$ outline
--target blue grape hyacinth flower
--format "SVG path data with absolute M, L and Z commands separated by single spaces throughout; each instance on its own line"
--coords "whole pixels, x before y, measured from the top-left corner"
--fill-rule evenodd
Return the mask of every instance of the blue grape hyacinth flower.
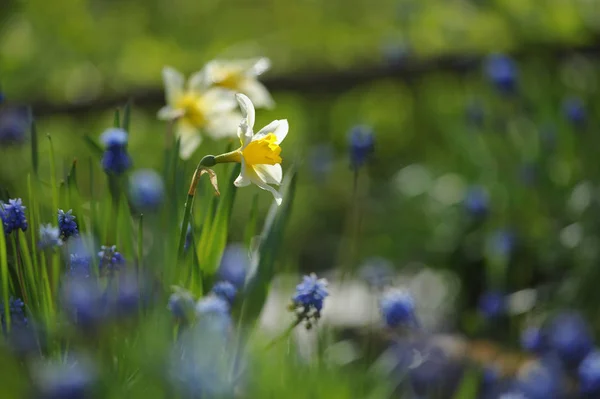
M 364 165 L 375 149 L 375 141 L 372 129 L 368 126 L 364 126 L 356 126 L 351 129 L 349 135 L 349 144 L 350 162 L 351 166 L 355 171 Z
M 250 257 L 249 259 L 248 251 L 244 245 L 240 244 L 229 244 L 226 248 L 222 256 L 219 269 L 217 273 L 218 280 L 231 282 L 240 292 L 244 286 L 249 265 Z
M 588 354 L 581 362 L 578 368 L 578 376 L 580 392 L 585 395 L 597 395 L 593 397 L 600 397 L 600 350 L 596 349 Z
M 168 301 L 167 309 L 178 319 L 182 321 L 189 321 L 194 312 L 195 304 L 195 300 L 192 294 L 188 291 L 180 287 L 173 287 L 174 291 L 171 295 Z
M 497 54 L 492 54 L 487 58 L 485 68 L 487 76 L 490 81 L 496 88 L 500 92 L 504 94 L 509 94 L 515 92 L 517 86 L 518 74 L 518 70 L 516 64 L 513 59 L 503 54 L 495 53 Z
M 303 277 L 303 281 L 297 285 L 295 294 L 293 296 L 289 309 L 296 312 L 297 320 L 298 323 L 304 321 L 307 328 L 311 328 L 313 323 L 320 319 L 323 306 L 324 300 L 329 294 L 327 288 L 327 279 L 318 279 L 314 272 L 311 275 Z
M 132 164 L 131 159 L 127 151 L 128 135 L 123 129 L 112 128 L 105 131 L 100 137 L 105 149 L 101 162 L 103 168 L 106 173 L 120 175 L 130 168 Z
M 60 231 L 58 227 L 55 227 L 50 224 L 41 225 L 39 229 L 39 235 L 38 248 L 42 249 L 53 248 L 57 247 L 62 245 L 63 243 L 60 237 Z
M 61 238 L 66 240 L 70 237 L 77 236 L 79 233 L 77 224 L 75 221 L 76 217 L 72 213 L 72 209 L 69 209 L 66 213 L 62 209 L 58 209 L 58 225 L 60 232 Z
M 489 211 L 489 196 L 487 192 L 483 187 L 479 186 L 472 186 L 467 190 L 465 198 L 464 203 L 465 208 L 469 214 L 475 217 L 481 218 L 487 215 Z
M 19 198 L 16 199 L 10 199 L 8 204 L 1 203 L 0 216 L 3 222 L 4 230 L 6 234 L 10 234 L 13 231 L 20 229 L 25 232 L 28 228 L 28 224 L 26 219 L 25 212 L 26 207 L 22 205 L 22 200 Z
M 10 297 L 9 300 L 10 328 L 15 328 L 24 327 L 28 325 L 28 319 L 25 310 L 25 305 L 23 301 L 18 298 Z M 8 331 L 5 308 L 4 303 L 0 303 L 0 319 L 3 333 L 6 335 Z
M 497 291 L 490 291 L 483 293 L 479 300 L 478 309 L 480 313 L 484 318 L 488 319 L 492 319 L 497 318 L 505 314 L 506 310 L 506 301 L 504 293 Z
M 91 273 L 91 267 L 92 261 L 90 257 L 83 254 L 74 253 L 70 255 L 69 266 L 69 270 L 70 276 L 74 277 L 83 278 L 88 278 Z
M 219 332 L 223 334 L 227 334 L 231 328 L 232 321 L 231 320 L 229 303 L 224 299 L 215 295 L 209 295 L 199 300 L 196 305 L 195 310 L 198 320 L 205 325 L 205 327 L 212 331 Z
M 96 377 L 95 369 L 91 361 L 84 357 L 79 357 L 71 355 L 66 361 L 56 362 L 46 362 L 38 364 L 34 369 L 34 379 L 36 390 L 36 399 L 82 399 L 91 397 Z
M 163 204 L 165 187 L 161 176 L 153 170 L 149 169 L 136 170 L 130 177 L 129 182 L 129 187 L 130 197 L 134 206 L 140 210 L 146 212 L 156 211 Z
M 522 369 L 517 379 L 516 384 L 517 389 L 525 398 L 532 399 L 537 399 L 562 398 L 565 392 L 564 378 L 565 378 L 563 370 L 555 364 L 551 362 L 547 362 L 543 359 L 535 362 Z
M 567 367 L 572 368 L 577 366 L 593 349 L 593 338 L 589 326 L 581 315 L 575 312 L 563 312 L 554 317 L 548 328 L 548 344 L 550 349 L 556 353 Z
M 73 323 L 84 330 L 90 331 L 102 323 L 108 315 L 107 305 L 103 290 L 99 287 L 98 283 L 95 279 L 77 278 L 69 278 L 64 283 L 61 290 L 62 302 L 67 314 Z
M 393 328 L 403 325 L 406 326 L 416 326 L 415 307 L 415 303 L 413 297 L 406 291 L 398 289 L 388 289 L 382 296 L 380 300 L 380 309 L 385 323 L 388 327 Z
M 546 332 L 541 328 L 537 326 L 530 326 L 522 331 L 520 339 L 521 347 L 525 350 L 532 353 L 540 354 L 544 352 L 547 348 L 547 339 Z
M 112 272 L 120 270 L 126 263 L 124 257 L 117 251 L 117 247 L 114 245 L 112 246 L 101 246 L 101 251 L 98 252 L 99 264 L 99 268 L 101 272 Z
M 235 286 L 231 283 L 227 281 L 216 282 L 211 291 L 213 294 L 227 301 L 230 305 L 233 304 L 237 294 L 237 290 Z
M 562 105 L 564 114 L 566 119 L 573 125 L 577 127 L 581 127 L 584 126 L 587 120 L 587 114 L 585 106 L 582 100 L 578 98 L 572 97 L 564 100 Z
M 27 108 L 23 107 L 9 107 L 0 111 L 0 146 L 9 146 L 22 144 L 28 139 L 28 132 L 31 124 Z

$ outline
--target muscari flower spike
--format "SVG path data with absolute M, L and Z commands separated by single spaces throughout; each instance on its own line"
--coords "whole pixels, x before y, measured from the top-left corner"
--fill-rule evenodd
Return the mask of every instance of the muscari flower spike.
M 415 303 L 413 298 L 407 291 L 396 289 L 388 289 L 382 296 L 380 300 L 380 307 L 383 318 L 387 326 L 393 328 L 403 325 L 410 326 L 416 326 L 415 307 Z
M 487 191 L 483 187 L 479 186 L 471 186 L 467 191 L 464 202 L 464 205 L 468 213 L 475 217 L 483 217 L 488 214 L 489 208 L 489 197 Z
M 546 332 L 541 328 L 537 326 L 530 326 L 522 331 L 520 339 L 521 347 L 528 352 L 540 354 L 547 349 L 547 341 Z
M 118 270 L 126 264 L 125 260 L 123 256 L 117 251 L 117 247 L 114 245 L 112 246 L 101 246 L 101 250 L 98 252 L 99 262 L 99 267 L 100 271 L 105 271 L 112 272 Z
M 585 357 L 580 364 L 578 368 L 579 391 L 584 395 L 600 395 L 600 351 L 596 349 Z
M 269 69 L 271 65 L 269 58 L 260 58 L 241 60 L 215 60 L 208 62 L 204 68 L 204 72 L 206 77 L 210 83 L 216 86 L 236 92 L 242 93 L 249 97 L 256 107 L 264 107 L 269 108 L 273 107 L 274 102 L 266 87 L 258 81 L 258 77 Z
M 174 286 L 174 291 L 169 298 L 167 308 L 173 315 L 176 318 L 183 321 L 189 321 L 194 312 L 195 304 L 195 300 L 192 294 L 188 291 L 180 287 Z
M 304 321 L 307 329 L 310 329 L 320 318 L 324 300 L 329 294 L 327 290 L 327 279 L 317 279 L 317 275 L 313 273 L 308 276 L 304 276 L 302 282 L 297 285 L 295 294 L 293 295 L 289 310 L 294 311 L 297 317 L 298 323 Z
M 351 129 L 349 136 L 349 142 L 350 162 L 352 169 L 357 170 L 363 166 L 374 151 L 375 141 L 372 129 L 368 126 L 364 126 L 356 126 Z
M 180 157 L 185 160 L 190 158 L 202 141 L 200 131 L 215 139 L 229 137 L 235 134 L 235 130 L 239 120 L 239 115 L 235 110 L 236 106 L 233 93 L 229 90 L 213 86 L 205 69 L 192 75 L 186 85 L 184 76 L 171 67 L 165 67 L 162 72 L 167 105 L 160 109 L 157 118 L 175 123 L 175 135 L 180 141 Z
M 247 271 L 249 267 L 250 257 L 249 259 L 248 251 L 244 245 L 235 243 L 228 245 L 223 253 L 217 273 L 219 280 L 229 282 L 235 286 L 237 290 L 242 290 L 245 284 Z
M 143 211 L 156 211 L 163 204 L 164 198 L 164 193 L 165 189 L 163 180 L 161 176 L 153 170 L 149 169 L 142 169 L 134 172 L 130 177 L 129 182 L 130 182 L 129 187 L 130 197 L 135 207 Z
M 59 208 L 58 213 L 58 225 L 60 232 L 60 236 L 65 240 L 73 236 L 77 236 L 79 233 L 77 224 L 75 221 L 76 217 L 72 213 L 72 208 L 66 212 Z
M 105 150 L 101 162 L 104 171 L 109 174 L 119 175 L 123 173 L 131 167 L 132 163 L 131 159 L 127 151 L 128 135 L 123 129 L 115 128 L 110 128 L 102 133 L 101 138 Z
M 550 349 L 556 353 L 567 367 L 574 367 L 578 365 L 581 360 L 591 352 L 593 348 L 593 338 L 589 327 L 585 320 L 579 313 L 571 312 L 563 312 L 555 317 L 548 328 L 548 344 Z
M 231 320 L 229 303 L 224 299 L 215 295 L 209 295 L 199 300 L 196 305 L 195 312 L 197 317 L 209 330 L 226 334 L 231 328 L 232 321 Z
M 90 257 L 80 254 L 71 254 L 69 262 L 69 272 L 70 276 L 80 278 L 89 278 L 91 271 L 91 265 L 92 261 Z
M 478 308 L 480 313 L 484 318 L 488 319 L 492 319 L 497 318 L 501 316 L 505 313 L 506 307 L 506 301 L 505 297 L 503 293 L 498 291 L 490 291 L 483 293 L 479 300 Z
M 45 225 L 41 225 L 39 229 L 39 236 L 38 247 L 41 249 L 54 248 L 62 245 L 64 243 L 60 237 L 60 231 L 58 227 L 55 227 L 50 224 Z
M 234 301 L 237 294 L 237 290 L 235 286 L 231 282 L 225 281 L 220 281 L 215 284 L 212 289 L 211 292 L 215 295 L 227 301 L 231 305 Z
M 17 327 L 26 327 L 28 324 L 28 320 L 26 316 L 25 307 L 25 303 L 19 298 L 9 297 L 9 303 L 10 323 L 11 329 Z M 4 303 L 0 303 L 0 319 L 3 333 L 6 335 L 8 331 Z
M 26 219 L 25 212 L 26 207 L 22 205 L 22 200 L 19 198 L 15 199 L 10 199 L 8 204 L 0 203 L 1 207 L 0 212 L 0 216 L 3 222 L 5 234 L 9 234 L 13 231 L 20 229 L 25 232 L 28 228 L 28 224 Z
M 74 399 L 87 398 L 91 397 L 94 384 L 96 380 L 96 375 L 94 365 L 86 358 L 77 358 L 72 356 L 65 362 L 46 362 L 38 364 L 34 371 L 33 378 L 36 390 L 36 398 L 41 399 Z
M 577 127 L 581 127 L 585 125 L 587 119 L 587 115 L 585 106 L 583 102 L 580 98 L 572 97 L 564 99 L 562 106 L 565 117 L 571 124 Z
M 491 54 L 486 61 L 486 72 L 489 79 L 496 88 L 501 92 L 507 94 L 512 93 L 515 91 L 517 84 L 518 72 L 517 67 L 513 59 L 503 54 Z
M 271 191 L 278 206 L 282 203 L 282 195 L 270 185 L 280 185 L 282 180 L 282 170 L 281 165 L 282 159 L 280 155 L 281 151 L 280 143 L 284 140 L 288 133 L 289 127 L 287 120 L 275 120 L 264 127 L 256 133 L 253 132 L 255 117 L 255 111 L 254 106 L 248 97 L 239 93 L 235 95 L 242 111 L 243 118 L 238 128 L 238 134 L 241 144 L 239 149 L 216 157 L 211 155 L 204 157 L 201 162 L 202 166 L 210 167 L 216 164 L 232 162 L 241 163 L 241 173 L 233 184 L 238 187 L 245 187 L 252 183 L 264 190 Z
M 0 146 L 9 146 L 23 144 L 27 139 L 30 126 L 30 121 L 27 109 L 24 107 L 9 107 L 0 111 Z

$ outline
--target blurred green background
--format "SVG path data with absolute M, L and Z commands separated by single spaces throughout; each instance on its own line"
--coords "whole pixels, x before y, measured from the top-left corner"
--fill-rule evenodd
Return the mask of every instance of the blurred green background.
M 33 104 L 40 134 L 40 171 L 48 173 L 46 133 L 53 137 L 61 171 L 66 173 L 74 157 L 79 160 L 80 176 L 86 176 L 90 152 L 83 139 L 85 134 L 95 138 L 112 123 L 111 99 L 134 97 L 130 149 L 136 167 L 161 168 L 166 125 L 156 120 L 156 112 L 163 104 L 154 94 L 161 89 L 161 68 L 167 64 L 190 74 L 214 58 L 270 57 L 273 67 L 262 80 L 273 85 L 276 109 L 258 111 L 257 127 L 277 118 L 289 118 L 291 129 L 283 148 L 284 168 L 298 160 L 302 168 L 292 222 L 289 228 L 284 263 L 310 271 L 333 268 L 349 244 L 341 239 L 347 229 L 353 198 L 353 177 L 347 154 L 349 129 L 358 123 L 372 126 L 376 137 L 376 153 L 360 173 L 357 198 L 360 228 L 354 266 L 374 255 L 389 258 L 398 268 L 412 261 L 455 271 L 467 288 L 466 299 L 471 305 L 481 290 L 497 286 L 509 292 L 542 281 L 560 281 L 566 267 L 589 267 L 598 261 L 599 227 L 595 221 L 598 136 L 596 130 L 598 63 L 594 52 L 600 28 L 600 9 L 596 1 L 528 0 L 383 0 L 375 2 L 260 1 L 138 1 L 90 0 L 24 1 L 8 0 L 0 10 L 0 85 L 7 103 Z M 484 74 L 485 56 L 496 51 L 514 52 L 518 66 L 518 89 L 514 95 L 501 95 Z M 5 165 L 0 171 L 3 186 L 13 193 L 29 169 L 29 146 L 0 148 Z M 484 221 L 472 221 L 462 205 L 470 185 L 483 185 L 490 194 L 490 213 Z M 258 193 L 262 210 L 267 211 L 270 195 L 253 187 L 240 191 L 232 227 L 245 222 L 253 196 Z M 496 229 L 507 229 L 517 237 L 515 250 L 505 259 L 484 243 Z M 562 110 L 564 98 L 577 96 L 587 109 L 588 121 L 584 128 L 571 125 Z M 202 155 L 223 151 L 228 143 L 206 141 L 187 164 L 188 175 Z M 231 241 L 240 240 L 244 229 L 231 228 Z M 323 81 L 321 89 L 301 82 Z M 104 182 L 99 182 L 95 192 L 106 190 Z M 92 188 L 80 183 L 84 194 Z

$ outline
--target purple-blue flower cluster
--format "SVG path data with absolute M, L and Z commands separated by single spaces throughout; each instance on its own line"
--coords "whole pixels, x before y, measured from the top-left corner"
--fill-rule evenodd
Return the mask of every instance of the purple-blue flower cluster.
M 121 254 L 117 249 L 115 245 L 111 246 L 101 246 L 101 249 L 98 253 L 99 263 L 99 269 L 101 273 L 108 272 L 108 273 L 112 272 L 117 271 L 123 267 L 126 263 L 124 258 Z
M 26 220 L 25 211 L 26 207 L 22 205 L 22 200 L 19 198 L 15 199 L 10 199 L 8 204 L 0 203 L 0 216 L 2 220 L 5 234 L 9 234 L 14 231 L 19 230 L 26 231 L 28 227 L 27 218 Z
M 289 308 L 297 313 L 298 323 L 304 320 L 307 328 L 311 328 L 313 323 L 320 318 L 324 300 L 329 294 L 327 290 L 327 280 L 318 278 L 313 272 L 312 275 L 304 276 L 302 282 L 297 285 L 295 293 L 292 298 L 292 303 Z
M 132 163 L 131 159 L 127 151 L 128 135 L 124 130 L 116 128 L 112 128 L 105 131 L 100 137 L 105 149 L 101 162 L 104 171 L 109 174 L 119 175 L 123 173 L 131 167 Z
M 66 212 L 59 208 L 58 213 L 58 225 L 60 232 L 61 238 L 66 240 L 70 237 L 79 235 L 78 227 L 75 221 L 76 217 L 72 213 L 72 208 Z
M 380 300 L 380 308 L 385 323 L 388 327 L 393 328 L 403 325 L 404 326 L 416 326 L 415 307 L 415 303 L 413 297 L 408 292 L 397 289 L 388 289 L 382 296 Z
M 372 129 L 368 126 L 364 126 L 356 126 L 352 128 L 349 134 L 349 141 L 350 163 L 352 168 L 356 170 L 363 166 L 374 151 L 375 147 L 375 141 Z

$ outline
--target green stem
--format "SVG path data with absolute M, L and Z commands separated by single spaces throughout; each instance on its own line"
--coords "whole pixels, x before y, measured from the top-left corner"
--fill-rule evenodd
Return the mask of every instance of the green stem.
M 288 337 L 294 329 L 297 326 L 302 322 L 302 318 L 298 317 L 295 321 L 291 323 L 285 331 L 280 335 L 272 340 L 265 348 L 265 350 L 268 350 L 274 346 L 279 342 Z

